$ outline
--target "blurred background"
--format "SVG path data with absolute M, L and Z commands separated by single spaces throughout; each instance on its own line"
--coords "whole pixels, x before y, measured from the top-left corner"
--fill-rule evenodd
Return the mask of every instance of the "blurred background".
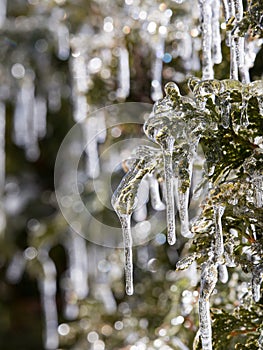
M 151 232 L 147 215 L 153 211 L 151 203 L 143 204 L 132 222 L 138 235 L 145 235 L 145 242 L 134 249 L 135 275 L 135 294 L 129 298 L 125 294 L 123 271 L 123 250 L 118 249 L 120 238 L 108 239 L 102 223 L 119 228 L 117 217 L 110 206 L 110 197 L 124 174 L 121 161 L 131 156 L 132 139 L 145 140 L 142 125 L 150 111 L 153 102 L 163 97 L 163 85 L 169 81 L 176 81 L 183 95 L 188 94 L 187 81 L 191 74 L 200 77 L 201 37 L 198 3 L 192 0 L 92 0 L 0 0 L 0 192 L 1 196 L 0 213 L 0 348 L 4 350 L 57 349 L 91 349 L 98 350 L 191 349 L 197 328 L 198 274 L 194 265 L 185 272 L 175 272 L 175 263 L 191 248 L 184 238 L 179 238 L 175 246 L 167 246 L 164 221 L 165 213 L 161 211 L 157 221 L 162 225 Z M 74 156 L 75 149 L 81 154 L 78 171 L 78 189 L 85 204 L 98 222 L 89 221 L 85 237 L 75 233 L 63 216 L 57 203 L 54 186 L 54 169 L 57 152 L 65 136 L 76 122 L 80 124 L 81 136 L 69 149 L 69 158 Z M 251 43 L 252 64 L 250 72 L 252 80 L 261 78 L 263 64 L 261 42 Z M 223 58 L 222 64 L 215 66 L 215 76 L 219 79 L 229 77 L 229 48 L 224 45 L 225 23 L 221 21 Z M 64 208 L 79 214 L 82 210 L 65 195 L 62 199 Z M 235 301 L 237 291 L 225 294 L 224 304 Z M 61 184 L 66 183 L 70 169 L 65 165 L 61 174 Z M 125 102 L 137 102 L 140 107 L 121 107 L 117 104 Z M 191 218 L 198 214 L 198 201 L 191 206 Z M 150 196 L 145 192 L 142 202 L 146 203 Z M 143 184 L 149 190 L 149 179 Z

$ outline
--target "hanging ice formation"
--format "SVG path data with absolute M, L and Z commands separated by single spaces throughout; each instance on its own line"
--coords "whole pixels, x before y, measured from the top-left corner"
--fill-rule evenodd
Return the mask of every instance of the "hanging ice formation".
M 166 206 L 168 243 L 174 244 L 176 240 L 176 224 L 175 220 L 177 209 L 181 225 L 181 234 L 188 238 L 192 237 L 188 219 L 189 191 L 191 184 L 193 165 L 199 140 L 207 132 L 216 131 L 222 127 L 226 130 L 232 128 L 237 135 L 248 127 L 250 123 L 249 110 L 253 100 L 253 108 L 258 108 L 259 115 L 263 115 L 262 81 L 250 83 L 248 70 L 251 64 L 246 61 L 247 57 L 251 52 L 244 37 L 240 37 L 238 24 L 243 19 L 243 5 L 241 0 L 223 1 L 227 26 L 227 42 L 230 47 L 231 56 L 230 79 L 220 80 L 214 79 L 213 65 L 222 62 L 220 26 L 220 0 L 199 0 L 202 28 L 202 80 L 195 78 L 190 79 L 189 87 L 194 95 L 193 99 L 182 97 L 175 83 L 168 83 L 165 87 L 165 97 L 154 104 L 152 112 L 144 125 L 144 130 L 149 139 L 160 146 L 161 154 L 154 149 L 147 149 L 148 157 L 145 148 L 143 154 L 139 151 L 136 155 L 141 158 L 136 160 L 130 168 L 113 196 L 112 204 L 120 219 L 124 238 L 126 289 L 127 294 L 133 294 L 133 284 L 131 215 L 136 208 L 139 192 L 139 186 L 143 179 L 154 180 L 154 187 L 159 186 L 155 177 L 156 158 L 163 160 L 157 162 L 162 169 L 164 180 L 164 201 Z M 228 274 L 227 267 L 236 266 L 233 251 L 233 245 L 231 241 L 224 242 L 222 219 L 225 211 L 225 203 L 212 199 L 213 222 L 210 227 L 212 239 L 207 261 L 202 264 L 200 297 L 199 304 L 200 336 L 203 350 L 212 350 L 212 330 L 210 314 L 210 297 L 219 279 L 223 283 L 228 282 Z M 250 188 L 254 191 L 254 203 L 256 208 L 262 208 L 262 192 L 263 178 L 262 173 L 254 171 L 250 174 L 251 180 Z M 256 303 L 260 298 L 260 292 L 263 276 L 261 262 L 255 261 L 252 270 L 252 286 L 253 296 Z M 195 260 L 201 258 L 198 254 L 179 263 L 176 269 L 184 269 Z M 250 141 L 255 145 L 262 145 L 262 136 L 256 136 L 250 135 Z M 215 164 L 210 165 L 207 159 L 207 176 L 213 176 Z M 158 89 L 161 80 L 157 80 L 155 94 Z M 156 196 L 158 204 L 156 210 L 160 204 L 160 197 Z
M 34 77 L 30 74 L 25 77 L 21 83 L 20 89 L 18 92 L 14 115 L 14 130 L 13 137 L 15 144 L 25 149 L 27 159 L 34 162 L 39 156 L 39 151 L 38 140 L 44 137 L 46 133 L 46 115 L 47 111 L 46 102 L 44 98 L 40 96 L 35 97 Z
M 7 0 L 0 0 L 0 28 L 2 28 L 6 19 L 7 5 Z
M 164 165 L 163 171 L 165 179 L 165 197 L 167 221 L 167 235 L 169 244 L 174 244 L 176 240 L 176 225 L 175 220 L 176 208 L 178 209 L 181 225 L 181 234 L 188 238 L 192 237 L 189 226 L 188 210 L 189 202 L 189 192 L 191 184 L 193 165 L 199 140 L 209 120 L 206 116 L 206 112 L 198 108 L 194 101 L 186 97 L 181 96 L 178 88 L 175 83 L 168 83 L 165 88 L 166 95 L 164 99 L 155 103 L 153 111 L 149 118 L 145 123 L 144 130 L 149 139 L 158 144 L 161 148 L 161 152 L 157 149 L 146 147 L 141 147 L 137 149 L 136 156 L 140 158 L 134 162 L 116 190 L 112 199 L 112 204 L 120 219 L 124 238 L 125 258 L 126 289 L 128 294 L 132 294 L 132 246 L 131 223 L 131 215 L 135 210 L 138 203 L 138 196 L 139 186 L 143 178 L 147 173 L 150 180 L 150 189 L 153 205 L 157 209 L 162 210 L 163 206 L 158 193 L 158 183 L 153 174 L 159 158 L 161 158 Z
M 65 294 L 66 303 L 64 312 L 67 319 L 73 319 L 77 317 L 79 313 L 78 306 L 75 300 L 83 300 L 88 294 L 88 264 L 87 255 L 86 240 L 74 231 L 70 230 L 67 234 L 65 241 L 65 247 L 67 252 L 68 258 L 68 270 L 67 272 L 68 276 L 67 283 L 65 283 Z
M 57 289 L 56 284 L 56 269 L 55 265 L 53 261 L 49 256 L 48 248 L 44 247 L 39 250 L 38 259 L 40 263 L 43 270 L 42 275 L 40 276 L 38 281 L 42 304 L 44 316 L 45 328 L 44 341 L 44 345 L 46 350 L 54 350 L 58 348 L 59 342 L 58 334 L 57 330 L 58 324 L 57 308 L 56 301 L 56 293 Z
M 128 50 L 124 47 L 120 47 L 119 50 L 119 64 L 118 81 L 119 85 L 117 91 L 117 97 L 122 99 L 126 99 L 129 95 L 130 91 L 130 71 L 129 58 L 129 54 Z
M 132 214 L 136 208 L 138 199 L 138 190 L 141 180 L 147 173 L 151 173 L 154 169 L 158 160 L 156 157 L 156 149 L 146 146 L 140 146 L 136 152 L 136 159 L 119 185 L 112 198 L 112 205 L 116 212 L 120 220 L 123 235 L 124 245 L 125 270 L 126 286 L 126 292 L 129 296 L 133 294 L 133 273 L 132 250 L 131 218 Z
M 215 64 L 221 63 L 222 59 L 221 46 L 220 23 L 219 21 L 220 17 L 220 0 L 199 0 L 201 15 L 202 37 L 202 80 L 213 79 L 214 77 L 213 65 Z
M 5 129 L 6 123 L 6 115 L 5 104 L 2 102 L 0 102 L 0 196 L 2 196 L 4 188 L 5 182 L 5 133 L 6 127 Z

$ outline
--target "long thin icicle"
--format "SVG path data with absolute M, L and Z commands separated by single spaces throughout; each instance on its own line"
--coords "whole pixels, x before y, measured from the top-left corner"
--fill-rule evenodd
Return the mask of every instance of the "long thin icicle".
M 162 88 L 162 84 L 163 62 L 163 58 L 165 50 L 165 42 L 167 35 L 167 25 L 168 27 L 170 21 L 170 17 L 166 17 L 162 22 L 162 24 L 159 28 L 158 33 L 158 41 L 153 43 L 153 49 L 155 53 L 155 58 L 154 63 L 152 69 L 151 97 L 153 101 L 157 101 L 163 97 Z
M 133 294 L 133 281 L 132 250 L 131 218 L 131 215 L 136 208 L 138 201 L 138 192 L 139 186 L 144 176 L 152 171 L 155 167 L 157 163 L 156 154 L 155 155 L 156 149 L 146 146 L 142 146 L 137 149 L 136 155 L 138 158 L 133 163 L 113 195 L 112 200 L 112 205 L 116 212 L 120 220 L 121 224 L 124 243 L 125 268 L 126 284 L 126 293 L 129 295 Z
M 58 334 L 57 330 L 58 324 L 57 308 L 56 303 L 56 268 L 54 263 L 49 256 L 47 249 L 42 248 L 39 252 L 38 259 L 42 265 L 43 271 L 43 276 L 39 277 L 38 281 L 40 292 L 43 310 L 45 322 L 44 346 L 46 350 L 54 350 L 58 348 L 59 342 Z
M 6 19 L 7 5 L 7 0 L 0 0 L 0 28 L 2 28 Z
M 255 265 L 252 271 L 252 293 L 254 301 L 257 302 L 260 300 L 261 296 L 261 285 L 263 281 L 263 265 L 261 264 L 257 264 L 259 265 Z
M 163 63 L 162 58 L 164 54 L 165 38 L 162 36 L 160 36 L 159 41 L 159 43 L 155 44 L 155 59 L 152 71 L 153 71 L 152 75 L 153 75 L 151 86 L 152 91 L 151 93 L 151 97 L 153 101 L 156 101 L 163 97 L 162 88 L 162 79 Z
M 188 208 L 189 204 L 190 188 L 190 184 L 186 189 L 185 189 L 183 184 L 185 179 L 179 177 L 176 181 L 177 205 L 179 213 L 181 226 L 181 235 L 187 238 L 191 238 L 192 234 L 189 229 L 189 221 Z M 189 185 L 191 182 L 193 166 L 193 159 L 191 156 L 191 158 L 188 162 L 188 167 L 187 171 L 189 180 Z
M 137 207 L 133 214 L 133 219 L 137 222 L 139 222 L 145 220 L 147 216 L 147 207 L 146 203 L 148 202 L 149 196 L 149 188 L 148 183 L 146 179 L 142 179 L 138 191 L 138 200 Z
M 148 174 L 147 177 L 148 182 L 149 184 L 150 196 L 151 200 L 151 204 L 154 210 L 159 211 L 161 211 L 165 209 L 165 204 L 161 201 L 160 194 L 159 184 L 157 179 L 152 174 Z
M 131 215 L 127 214 L 119 214 L 120 224 L 121 222 L 123 236 L 124 244 L 124 249 L 125 267 L 125 271 L 126 291 L 127 295 L 132 295 L 133 293 L 133 266 L 132 249 L 132 245 L 131 224 Z
M 75 232 L 70 229 L 69 252 L 70 256 L 69 257 L 69 261 L 70 277 L 72 281 L 73 287 L 74 290 L 78 299 L 84 299 L 88 294 L 88 268 L 87 259 L 86 240 Z
M 221 262 L 224 251 L 223 235 L 222 230 L 222 217 L 224 213 L 225 207 L 224 207 L 220 205 L 215 205 L 213 206 L 214 212 L 215 232 L 215 237 L 214 256 L 215 262 Z
M 236 32 L 239 29 L 234 28 L 231 34 L 230 45 L 230 79 L 238 80 L 239 72 L 243 73 L 244 61 L 244 47 L 245 43 L 244 38 L 239 36 Z M 229 14 L 235 17 L 236 22 L 240 22 L 243 17 L 243 0 L 229 0 Z M 242 78 L 245 80 L 245 77 Z
M 170 245 L 172 245 L 176 242 L 176 238 L 175 213 L 174 192 L 174 188 L 173 163 L 172 159 L 174 140 L 172 137 L 168 137 L 167 144 L 167 149 L 163 149 L 164 162 L 165 178 L 165 191 L 166 205 L 167 227 L 167 240 Z
M 212 57 L 214 64 L 218 64 L 222 62 L 221 42 L 220 25 L 220 0 L 214 0 L 212 6 L 212 34 L 213 38 L 212 43 Z
M 199 2 L 201 13 L 202 35 L 202 78 L 203 80 L 212 79 L 214 78 L 213 63 L 212 58 L 212 11 L 211 0 L 199 0 Z
M 5 133 L 6 117 L 5 104 L 1 102 L 0 103 L 0 197 L 3 193 L 5 182 Z
M 84 135 L 86 143 L 85 151 L 87 155 L 87 162 L 86 169 L 87 173 L 90 178 L 94 179 L 98 177 L 100 172 L 99 163 L 98 145 L 97 142 L 97 121 L 96 117 L 89 117 L 84 123 L 83 127 Z
M 125 47 L 121 47 L 120 49 L 119 47 L 119 71 L 118 82 L 119 86 L 117 92 L 117 96 L 122 99 L 124 99 L 128 97 L 130 92 L 130 74 L 129 55 L 128 51 Z
M 36 130 L 38 138 L 44 138 L 46 134 L 47 122 L 46 123 L 47 113 L 47 107 L 46 100 L 42 97 L 38 96 L 37 98 L 36 96 L 34 107 L 34 115 Z
M 199 326 L 202 345 L 202 350 L 212 350 L 212 331 L 210 313 L 210 304 L 209 299 L 214 289 L 218 279 L 217 265 L 210 261 L 209 261 L 202 264 L 201 281 L 200 295 L 199 302 L 199 321 L 200 325 Z

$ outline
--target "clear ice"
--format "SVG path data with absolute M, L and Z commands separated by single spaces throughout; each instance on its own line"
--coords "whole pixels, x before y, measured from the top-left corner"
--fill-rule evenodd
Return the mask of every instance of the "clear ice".
M 131 223 L 131 215 L 129 214 L 119 214 L 119 217 L 122 229 L 124 244 L 125 271 L 126 291 L 127 295 L 132 295 L 133 293 L 133 263 L 132 244 Z
M 2 196 L 4 190 L 5 180 L 5 143 L 6 117 L 6 113 L 5 104 L 1 102 L 0 103 L 0 196 Z
M 252 271 L 252 292 L 253 298 L 255 302 L 259 302 L 259 301 L 261 297 L 261 285 L 263 281 L 263 265 L 261 264 L 256 264 L 258 265 L 254 265 Z
M 59 342 L 58 334 L 57 330 L 58 324 L 58 320 L 56 300 L 56 293 L 57 289 L 56 284 L 56 267 L 53 261 L 49 256 L 48 249 L 43 247 L 39 250 L 38 259 L 41 265 L 43 270 L 38 282 L 43 310 L 44 315 L 45 329 L 44 345 L 46 350 L 54 350 L 58 348 Z
M 202 39 L 202 79 L 205 80 L 214 78 L 213 64 L 212 51 L 212 38 L 213 34 L 212 25 L 212 20 L 216 20 L 217 15 L 212 9 L 213 4 L 213 0 L 199 0 L 199 4 L 201 13 Z M 215 27 L 218 26 L 218 23 L 214 23 L 213 26 L 215 31 Z M 216 46 L 218 50 L 218 44 L 216 41 Z
M 130 91 L 130 72 L 129 57 L 129 53 L 127 49 L 123 47 L 119 48 L 119 63 L 118 82 L 119 86 L 117 92 L 117 96 L 122 99 L 126 99 L 129 95 Z
M 218 279 L 218 274 L 217 265 L 211 261 L 208 261 L 202 264 L 201 279 L 201 284 L 199 302 L 199 327 L 201 339 L 202 346 L 202 350 L 212 350 L 212 331 L 210 313 L 210 304 L 209 300 L 212 293 L 214 289 Z
M 124 243 L 125 274 L 126 284 L 126 292 L 129 296 L 133 294 L 133 274 L 132 249 L 131 215 L 136 209 L 138 202 L 138 192 L 140 184 L 145 175 L 154 169 L 158 161 L 155 156 L 156 149 L 148 146 L 139 146 L 136 151 L 136 155 L 137 159 L 132 163 L 130 168 L 122 180 L 120 184 L 114 193 L 112 199 L 112 205 L 120 220 L 121 224 Z

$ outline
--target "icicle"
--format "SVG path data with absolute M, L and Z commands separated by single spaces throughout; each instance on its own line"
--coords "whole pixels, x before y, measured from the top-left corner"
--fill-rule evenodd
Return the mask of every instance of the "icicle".
M 212 38 L 213 36 L 212 45 L 212 54 L 213 62 L 217 64 L 221 63 L 222 61 L 221 43 L 220 24 L 220 0 L 214 0 L 211 7 L 212 7 Z
M 42 97 L 36 97 L 34 107 L 34 117 L 36 126 L 37 136 L 41 139 L 45 137 L 46 133 L 46 129 L 47 125 L 46 126 L 47 109 L 46 100 Z
M 254 265 L 254 266 L 252 270 L 252 290 L 253 298 L 255 302 L 259 302 L 259 301 L 261 297 L 261 286 L 263 279 L 263 265 L 262 264 Z
M 127 214 L 119 214 L 120 224 L 121 222 L 123 237 L 124 243 L 124 247 L 125 269 L 126 291 L 127 295 L 132 295 L 133 293 L 133 271 L 132 250 L 132 245 L 131 224 L 131 215 Z
M 31 104 L 30 103 L 33 97 L 31 92 L 33 91 L 31 89 L 27 90 L 27 83 L 23 82 L 21 87 L 19 91 L 18 91 L 14 114 L 14 130 L 13 139 L 15 144 L 19 146 L 24 146 L 28 137 L 27 134 L 27 127 L 26 129 L 27 121 L 27 106 Z
M 175 182 L 176 186 L 176 193 L 177 203 L 176 203 L 178 208 L 181 225 L 181 235 L 187 238 L 192 238 L 192 234 L 189 229 L 189 221 L 188 212 L 189 200 L 191 180 L 192 176 L 193 162 L 193 157 L 191 157 L 191 159 L 187 161 L 188 165 L 184 161 L 182 167 L 187 169 L 183 169 L 184 172 L 187 172 L 187 178 L 184 177 L 186 176 L 180 176 L 180 168 L 179 171 L 179 175 L 178 180 L 177 178 Z M 189 183 L 189 185 L 185 186 L 185 181 Z M 179 164 L 179 169 L 181 166 L 179 162 Z
M 237 80 L 238 80 L 238 63 L 237 59 L 239 47 L 238 42 L 238 38 L 231 38 L 230 55 L 230 79 Z
M 55 73 L 51 80 L 48 90 L 48 107 L 51 112 L 55 112 L 55 113 L 59 111 L 61 107 L 61 86 L 59 80 L 60 79 Z
M 243 85 L 242 88 L 242 102 L 241 109 L 240 124 L 241 126 L 246 127 L 249 125 L 248 114 L 248 102 L 250 98 L 250 94 L 249 89 L 247 85 Z
M 215 237 L 214 254 L 215 262 L 219 262 L 220 264 L 224 251 L 223 233 L 222 230 L 222 217 L 224 213 L 225 207 L 221 205 L 213 205 L 214 214 L 215 232 Z
M 7 0 L 0 0 L 0 28 L 2 28 L 6 19 L 7 7 Z
M 145 220 L 147 216 L 147 208 L 146 203 L 148 202 L 149 196 L 149 189 L 148 182 L 144 179 L 143 178 L 139 186 L 138 193 L 138 200 L 136 209 L 133 214 L 133 219 L 137 222 L 139 222 Z
M 157 211 L 160 211 L 165 210 L 165 204 L 161 201 L 160 194 L 159 185 L 158 181 L 154 176 L 153 174 L 148 174 L 146 177 L 147 180 L 149 184 L 149 188 L 151 201 L 152 208 Z
M 234 7 L 235 11 L 235 15 L 236 19 L 238 22 L 242 20 L 243 16 L 243 1 L 241 0 L 232 0 L 233 2 Z
M 167 33 L 167 27 L 163 25 L 159 28 L 159 34 L 158 43 L 154 42 L 153 48 L 155 51 L 155 59 L 154 64 L 152 70 L 152 76 L 151 89 L 152 89 L 151 93 L 151 97 L 153 101 L 157 101 L 163 97 L 162 88 L 162 81 L 163 63 L 163 59 L 165 48 L 165 41 Z
M 231 33 L 230 46 L 230 79 L 238 80 L 238 75 L 239 69 L 241 73 L 243 72 L 244 62 L 244 46 L 245 42 L 243 37 L 239 37 L 238 33 L 235 33 L 239 30 L 236 26 Z M 236 21 L 238 22 L 242 20 L 243 16 L 243 4 L 242 0 L 232 0 L 228 3 L 231 8 L 229 11 L 233 17 L 234 16 Z M 244 81 L 245 77 L 243 77 Z
M 74 106 L 73 117 L 76 122 L 80 122 L 84 120 L 88 113 L 89 107 L 87 101 L 86 94 L 88 91 L 88 86 L 89 78 L 85 60 L 84 56 L 81 53 L 81 49 L 77 39 L 76 38 L 76 43 L 72 40 L 73 50 L 72 57 L 70 61 L 71 65 L 70 65 L 72 73 L 73 79 L 73 91 L 72 95 L 73 101 Z
M 5 182 L 5 135 L 6 115 L 5 104 L 1 102 L 0 103 L 0 197 L 2 196 L 4 188 Z
M 237 266 L 235 262 L 234 251 L 234 244 L 232 240 L 228 240 L 230 241 L 225 242 L 225 248 L 224 255 L 227 268 L 228 267 L 235 267 Z M 232 237 L 237 237 L 237 234 L 235 230 L 231 229 L 230 228 L 229 232 Z
M 201 13 L 202 36 L 202 79 L 205 80 L 209 79 L 213 79 L 214 75 L 213 67 L 212 54 L 212 9 L 211 0 L 199 0 L 199 2 Z
M 99 283 L 96 292 L 96 294 L 99 300 L 101 300 L 104 306 L 107 313 L 108 314 L 112 314 L 116 312 L 117 304 L 116 306 L 116 301 L 113 294 L 110 286 L 109 283 Z
M 107 135 L 107 128 L 105 118 L 105 114 L 103 109 L 98 109 L 100 110 L 96 111 L 97 127 L 97 131 L 96 138 L 98 143 L 104 143 L 106 139 Z
M 99 158 L 97 141 L 96 137 L 97 131 L 97 122 L 96 117 L 90 117 L 83 123 L 84 129 L 85 140 L 86 146 L 85 151 L 87 155 L 87 162 L 86 169 L 87 173 L 90 178 L 94 179 L 98 177 L 100 172 L 99 163 Z
M 222 0 L 223 4 L 224 13 L 225 21 L 228 22 L 228 20 L 229 20 L 231 16 L 230 11 L 231 10 L 229 5 L 229 1 L 231 0 Z
M 209 261 L 202 264 L 201 281 L 200 293 L 199 304 L 199 320 L 200 326 L 199 326 L 202 345 L 202 350 L 212 350 L 212 331 L 210 313 L 210 306 L 209 299 L 214 289 L 217 282 L 218 277 L 217 266 L 210 261 Z
M 76 53 L 74 53 L 74 57 L 71 59 L 72 73 L 76 87 L 78 93 L 86 93 L 88 89 L 87 78 L 87 74 L 88 74 L 86 66 L 85 59 L 79 52 L 77 48 Z
M 39 277 L 38 281 L 42 303 L 45 322 L 45 326 L 44 347 L 47 350 L 54 350 L 58 348 L 59 342 L 58 334 L 57 330 L 58 324 L 57 308 L 56 303 L 56 268 L 54 263 L 50 257 L 47 250 L 42 248 L 39 252 L 38 258 L 42 266 L 43 270 L 43 276 Z
M 228 271 L 226 265 L 219 265 L 218 268 L 219 276 L 219 280 L 223 283 L 227 283 L 228 281 Z
M 118 80 L 119 86 L 117 92 L 117 97 L 122 98 L 120 99 L 125 99 L 129 96 L 130 90 L 130 73 L 129 58 L 129 54 L 127 49 L 123 47 L 119 49 L 119 73 Z
M 236 80 L 226 79 L 221 81 L 220 82 L 220 86 L 219 97 L 221 113 L 221 121 L 222 125 L 224 128 L 228 128 L 229 126 L 230 121 L 231 117 L 231 91 L 233 92 L 234 90 L 238 93 L 240 94 L 242 90 L 242 84 L 238 81 Z
M 52 30 L 57 38 L 57 55 L 59 59 L 64 60 L 68 59 L 70 51 L 69 42 L 69 31 L 67 27 L 63 22 L 65 18 L 65 12 L 62 8 L 54 7 L 51 14 L 49 21 L 50 21 L 49 25 Z
M 90 178 L 94 179 L 98 177 L 100 173 L 100 169 L 98 147 L 98 143 L 102 143 L 105 141 L 107 134 L 107 129 L 105 123 L 105 118 L 103 110 L 98 110 L 94 116 L 89 117 L 82 122 L 84 136 L 85 140 L 85 151 L 87 155 L 86 162 L 86 169 L 87 173 Z
M 81 300 L 85 298 L 88 294 L 88 270 L 87 259 L 86 240 L 82 237 L 76 233 L 70 230 L 70 237 L 68 250 L 69 254 L 69 272 L 70 278 L 72 282 L 73 288 L 76 294 L 77 298 Z
M 74 104 L 73 117 L 75 122 L 81 122 L 85 119 L 88 114 L 88 105 L 87 100 L 85 95 L 79 95 L 75 93 L 74 92 L 73 100 Z
M 164 164 L 165 178 L 165 193 L 166 205 L 167 227 L 167 240 L 170 245 L 173 245 L 176 241 L 176 235 L 175 214 L 174 191 L 174 187 L 173 166 L 173 162 L 172 158 L 173 152 L 174 138 L 168 136 L 167 143 L 167 149 L 163 149 Z
M 21 88 L 18 94 L 14 117 L 14 142 L 25 149 L 27 159 L 31 161 L 35 161 L 39 156 L 39 150 L 37 141 L 38 133 L 36 129 L 36 122 L 34 113 L 35 101 L 34 91 L 35 91 L 33 80 L 31 76 L 26 76 L 22 84 Z
M 57 54 L 59 59 L 63 60 L 67 60 L 69 56 L 70 51 L 69 42 L 69 31 L 66 25 L 60 23 L 57 28 L 58 47 L 58 51 Z
M 133 269 L 132 264 L 132 250 L 131 219 L 131 215 L 136 208 L 138 200 L 138 189 L 141 181 L 145 174 L 152 171 L 155 167 L 158 161 L 155 156 L 156 152 L 156 149 L 146 146 L 142 146 L 137 148 L 136 155 L 138 158 L 133 163 L 116 190 L 112 198 L 112 205 L 120 220 L 124 242 L 125 264 L 126 286 L 126 291 L 128 295 L 133 294 L 133 278 L 132 273 Z
M 263 175 L 257 174 L 256 174 L 252 177 L 252 181 L 254 188 L 254 201 L 255 205 L 257 208 L 261 208 L 263 205 Z

